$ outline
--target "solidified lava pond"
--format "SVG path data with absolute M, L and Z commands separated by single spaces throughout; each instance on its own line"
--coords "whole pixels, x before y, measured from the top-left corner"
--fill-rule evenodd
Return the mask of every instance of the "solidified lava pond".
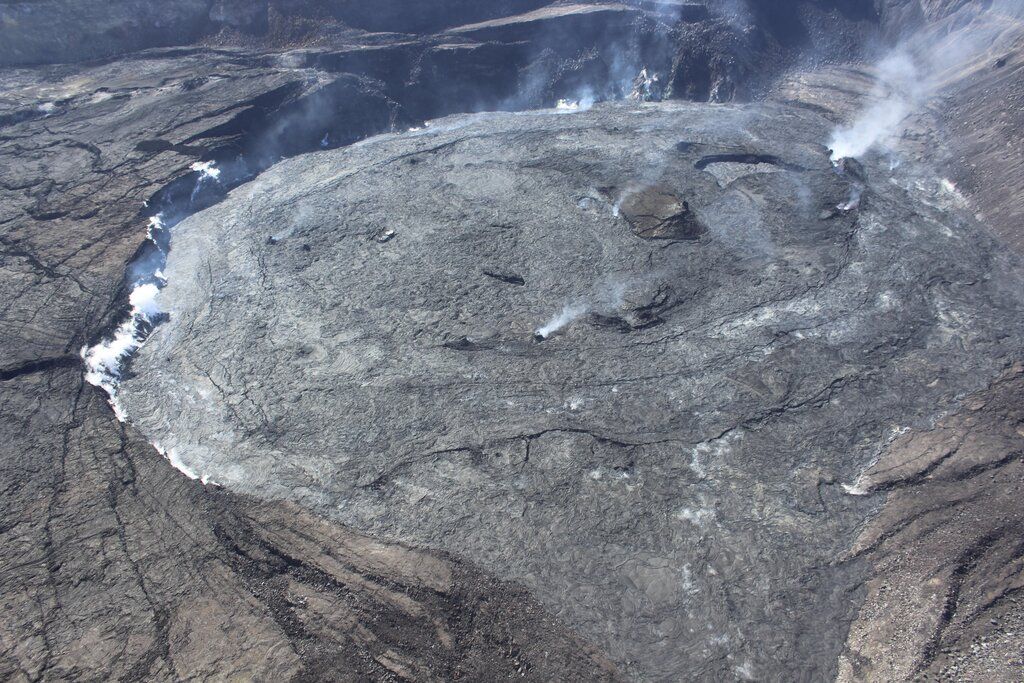
M 586 111 L 463 116 L 434 121 L 423 130 L 379 136 L 349 147 L 289 159 L 177 226 L 158 303 L 166 314 L 136 358 L 119 394 L 130 421 L 189 469 L 232 490 L 299 502 L 363 533 L 454 554 L 531 590 L 549 610 L 607 653 L 633 677 L 678 681 L 694 675 L 769 677 L 783 661 L 792 680 L 820 679 L 832 669 L 857 610 L 867 566 L 856 558 L 837 562 L 879 504 L 863 474 L 898 430 L 922 426 L 1005 366 L 1024 336 L 1019 280 L 1006 255 L 972 220 L 876 158 L 853 176 L 835 167 L 823 142 L 834 124 L 812 110 L 779 104 L 608 103 Z

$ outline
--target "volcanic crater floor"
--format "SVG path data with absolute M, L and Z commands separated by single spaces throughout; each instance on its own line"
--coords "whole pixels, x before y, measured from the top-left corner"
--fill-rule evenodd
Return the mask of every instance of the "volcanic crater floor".
M 414 132 L 380 135 L 347 148 L 290 158 L 176 227 L 159 304 L 167 314 L 135 359 L 118 395 L 132 424 L 189 468 L 237 492 L 293 501 L 367 534 L 450 553 L 527 587 L 546 607 L 609 655 L 629 676 L 666 680 L 724 677 L 815 680 L 836 676 L 838 658 L 865 593 L 866 561 L 846 554 L 883 501 L 863 474 L 906 429 L 927 429 L 1009 365 L 1024 338 L 1020 273 L 1009 255 L 939 190 L 902 180 L 880 159 L 866 159 L 867 180 L 859 208 L 842 212 L 855 182 L 836 171 L 823 144 L 833 124 L 810 109 L 778 104 L 736 105 L 616 103 L 570 114 L 555 111 L 451 117 Z

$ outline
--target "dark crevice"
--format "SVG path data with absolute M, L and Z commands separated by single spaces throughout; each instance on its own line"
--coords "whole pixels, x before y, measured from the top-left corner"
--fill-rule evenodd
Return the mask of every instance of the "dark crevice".
M 940 651 L 944 634 L 957 614 L 960 596 L 963 586 L 971 572 L 975 569 L 984 556 L 1003 541 L 1005 534 L 1005 529 L 997 529 L 980 538 L 956 558 L 949 580 L 949 586 L 943 608 L 933 634 L 925 647 L 915 673 L 920 674 L 933 662 Z
M 483 274 L 489 277 L 508 284 L 519 286 L 525 285 L 525 279 L 521 276 L 514 273 L 491 270 L 482 270 Z
M 750 165 L 765 164 L 772 165 L 789 171 L 804 172 L 808 170 L 800 165 L 789 163 L 774 155 L 745 152 L 741 153 L 722 153 L 705 156 L 694 163 L 694 167 L 698 170 L 703 170 L 714 163 L 737 163 Z
M 936 470 L 943 464 L 958 454 L 959 448 L 951 450 L 918 472 L 906 478 L 885 482 L 871 488 L 871 493 L 886 492 L 918 485 L 930 479 Z M 940 481 L 947 482 L 962 482 L 994 469 L 998 469 L 1022 458 L 1024 451 L 1017 450 L 1008 453 L 997 460 L 977 464 L 942 476 Z
M 0 381 L 7 381 L 31 374 L 58 368 L 65 368 L 78 366 L 81 362 L 80 357 L 73 355 L 65 355 L 63 356 L 53 357 L 30 361 L 17 365 L 0 369 Z

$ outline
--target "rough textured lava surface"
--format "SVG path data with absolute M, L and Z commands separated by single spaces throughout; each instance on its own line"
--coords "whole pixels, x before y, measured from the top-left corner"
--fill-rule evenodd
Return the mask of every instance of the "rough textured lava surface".
M 1024 332 L 1019 274 L 1000 248 L 972 224 L 900 187 L 888 169 L 871 167 L 859 210 L 839 211 L 851 190 L 819 143 L 830 125 L 814 113 L 783 106 L 618 104 L 571 116 L 549 112 L 443 119 L 416 133 L 377 137 L 349 148 L 289 160 L 178 227 L 160 307 L 170 315 L 136 359 L 121 396 L 135 425 L 197 472 L 235 490 L 300 502 L 361 531 L 458 553 L 505 578 L 521 581 L 554 611 L 640 678 L 729 677 L 736 669 L 767 677 L 833 677 L 865 568 L 858 562 L 834 564 L 875 504 L 853 493 L 881 443 L 932 418 L 1011 360 Z
M 1024 173 L 1024 2 L 944 0 L 0 0 L 0 679 L 15 681 L 621 681 L 1024 681 Z

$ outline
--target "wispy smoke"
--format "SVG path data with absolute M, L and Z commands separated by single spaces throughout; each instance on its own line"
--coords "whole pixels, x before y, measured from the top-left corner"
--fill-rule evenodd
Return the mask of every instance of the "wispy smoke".
M 850 195 L 847 201 L 837 206 L 840 211 L 851 211 L 856 209 L 860 206 L 860 202 L 863 194 L 863 187 L 856 183 L 853 183 L 851 187 Z
M 625 304 L 625 296 L 628 289 L 632 286 L 656 276 L 656 274 L 651 274 L 641 278 L 635 278 L 630 281 L 613 281 L 595 289 L 591 295 L 583 299 L 566 304 L 551 318 L 544 324 L 535 330 L 535 337 L 539 340 L 544 340 L 561 331 L 575 321 L 589 313 L 606 314 L 622 308 Z
M 133 311 L 140 315 L 148 321 L 154 320 L 161 312 L 158 304 L 156 300 L 160 290 L 157 284 L 151 283 L 146 283 L 138 286 L 133 290 L 129 298 L 129 302 Z
M 84 347 L 80 353 L 88 369 L 85 376 L 86 381 L 107 391 L 111 405 L 119 419 L 124 421 L 125 417 L 124 412 L 117 399 L 117 388 L 121 377 L 124 360 L 137 350 L 143 342 L 147 328 L 153 324 L 161 314 L 157 299 L 159 291 L 158 285 L 151 282 L 136 285 L 129 297 L 131 309 L 129 317 L 120 324 L 111 337 L 92 347 Z
M 194 204 L 197 197 L 202 189 L 205 182 L 218 182 L 222 171 L 216 167 L 215 162 L 211 161 L 197 162 L 191 165 L 191 169 L 199 174 L 193 191 L 190 199 Z
M 590 85 L 580 87 L 568 96 L 557 101 L 556 110 L 566 113 L 588 111 L 595 103 L 628 99 L 639 102 L 660 101 L 663 95 L 661 76 L 645 66 L 639 67 L 639 72 L 635 66 L 624 66 L 625 62 L 617 58 L 611 69 L 611 78 L 604 88 L 596 89 Z
M 204 161 L 191 164 L 191 170 L 201 173 L 200 174 L 199 182 L 209 179 L 218 180 L 221 172 L 216 166 L 215 162 L 211 161 Z
M 149 219 L 146 235 L 147 240 L 136 259 L 129 265 L 128 274 L 132 289 L 129 298 L 129 313 L 110 337 L 102 340 L 94 346 L 82 348 L 81 355 L 86 365 L 86 381 L 105 390 L 108 394 L 111 405 L 119 420 L 125 421 L 125 414 L 117 399 L 117 390 L 126 360 L 140 348 L 148 333 L 163 314 L 157 300 L 159 292 L 166 283 L 162 270 L 166 262 L 169 234 L 161 215 L 157 214 Z
M 592 89 L 588 88 L 583 88 L 580 92 L 576 94 L 576 99 L 559 99 L 556 105 L 556 110 L 567 113 L 587 111 L 595 104 L 597 99 Z
M 986 7 L 984 3 L 966 3 L 949 17 L 910 36 L 876 65 L 877 83 L 870 95 L 869 103 L 850 124 L 835 130 L 829 144 L 835 160 L 850 157 L 859 157 L 875 149 L 890 149 L 905 120 L 948 82 L 962 76 L 967 67 L 993 49 L 1005 34 L 1007 23 L 1024 16 L 1024 3 L 1020 0 L 996 0 Z
M 632 88 L 629 95 L 630 99 L 636 101 L 656 101 L 662 99 L 662 88 L 659 74 L 653 71 L 649 71 L 645 65 L 633 81 Z
M 896 52 L 880 62 L 877 68 L 877 84 L 870 97 L 875 101 L 858 115 L 851 125 L 835 130 L 829 144 L 835 160 L 851 157 L 860 157 L 878 145 L 888 146 L 889 142 L 897 133 L 902 122 L 921 102 L 930 90 L 926 79 L 908 53 Z
M 557 332 L 561 330 L 588 312 L 587 304 L 577 303 L 575 304 L 565 305 L 559 312 L 546 323 L 537 329 L 535 333 L 538 338 L 546 339 Z

